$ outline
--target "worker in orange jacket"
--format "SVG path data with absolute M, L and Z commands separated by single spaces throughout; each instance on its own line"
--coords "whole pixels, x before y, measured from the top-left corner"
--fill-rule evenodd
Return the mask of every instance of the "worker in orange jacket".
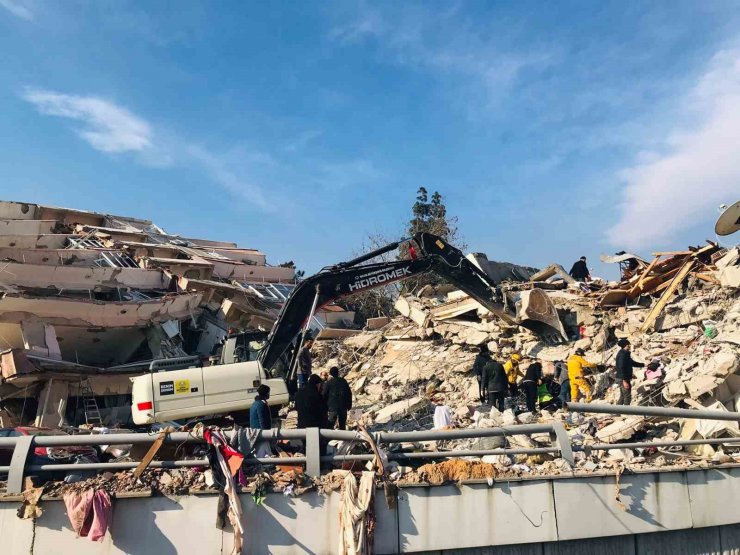
M 585 352 L 579 348 L 568 358 L 567 365 L 570 384 L 572 402 L 578 402 L 581 392 L 585 397 L 586 402 L 590 402 L 592 398 L 591 388 L 584 376 L 584 368 L 594 368 L 598 365 L 589 362 L 584 358 Z

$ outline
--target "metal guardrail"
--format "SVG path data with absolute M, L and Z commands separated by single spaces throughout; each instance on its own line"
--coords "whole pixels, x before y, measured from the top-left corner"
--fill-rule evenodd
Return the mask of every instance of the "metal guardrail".
M 740 444 L 740 438 L 715 438 L 661 442 L 642 442 L 584 445 L 573 445 L 563 425 L 559 421 L 543 424 L 529 424 L 499 427 L 434 431 L 394 432 L 376 432 L 369 435 L 376 444 L 396 444 L 400 443 L 515 436 L 519 435 L 550 434 L 551 447 L 513 448 L 506 449 L 399 452 L 388 452 L 388 460 L 403 461 L 471 456 L 533 454 L 557 454 L 571 465 L 575 465 L 574 452 L 587 452 L 620 449 L 656 448 L 708 444 Z M 92 446 L 139 444 L 152 444 L 160 434 L 126 433 L 58 436 L 22 436 L 10 438 L 0 438 L 0 447 L 14 447 L 10 466 L 0 466 L 0 473 L 8 473 L 7 493 L 21 493 L 25 476 L 29 472 L 39 472 L 83 470 L 123 470 L 136 468 L 139 462 L 124 462 L 26 465 L 28 457 L 34 447 Z M 304 441 L 306 454 L 302 457 L 245 458 L 244 464 L 305 465 L 306 475 L 320 476 L 322 462 L 370 461 L 374 459 L 374 454 L 321 455 L 321 441 L 335 440 L 367 442 L 367 437 L 359 432 L 310 428 L 288 430 L 282 429 L 264 430 L 259 433 L 259 439 L 292 439 Z M 572 412 L 618 414 L 668 418 L 690 418 L 710 420 L 740 421 L 740 413 L 667 408 L 575 403 L 567 403 L 566 408 Z M 207 458 L 194 460 L 152 461 L 148 467 L 163 468 L 201 467 L 209 465 Z M 206 443 L 188 432 L 173 432 L 165 435 L 164 442 L 169 444 Z

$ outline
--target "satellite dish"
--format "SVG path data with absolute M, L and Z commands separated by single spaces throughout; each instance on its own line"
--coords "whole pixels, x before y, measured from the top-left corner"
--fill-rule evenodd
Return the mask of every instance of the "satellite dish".
M 740 230 L 740 201 L 738 201 L 724 211 L 716 223 L 715 228 L 715 233 L 720 236 L 726 236 Z

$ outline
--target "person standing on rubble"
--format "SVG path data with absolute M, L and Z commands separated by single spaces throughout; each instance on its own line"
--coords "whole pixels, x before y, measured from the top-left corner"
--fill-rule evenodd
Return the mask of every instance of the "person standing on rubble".
M 538 362 L 534 362 L 528 366 L 521 384 L 526 398 L 526 403 L 528 411 L 532 413 L 536 411 L 538 395 L 538 388 L 542 383 L 542 364 Z
M 313 345 L 313 339 L 307 338 L 304 342 L 298 356 L 298 370 L 297 377 L 298 383 L 297 385 L 299 389 L 303 388 L 312 374 L 312 361 L 311 348 Z
M 587 265 L 587 260 L 585 256 L 582 256 L 579 260 L 574 263 L 569 273 L 571 277 L 578 281 L 588 281 L 591 279 L 590 272 Z
M 588 362 L 584 357 L 585 353 L 584 350 L 579 348 L 569 358 L 567 362 L 568 372 L 568 376 L 570 383 L 571 401 L 578 402 L 581 392 L 585 397 L 586 402 L 590 402 L 592 398 L 590 386 L 584 375 L 584 368 L 596 368 L 598 365 Z
M 558 397 L 563 403 L 571 402 L 570 388 L 570 384 L 567 367 L 563 361 L 556 361 L 555 363 L 554 380 L 558 383 L 560 390 Z
M 510 396 L 515 398 L 518 393 L 517 378 L 518 380 L 519 363 L 522 357 L 519 353 L 515 353 L 510 358 L 503 366 L 505 371 L 508 383 Z
M 344 378 L 339 376 L 339 368 L 335 366 L 331 368 L 329 372 L 331 378 L 324 383 L 323 394 L 327 406 L 328 414 L 328 424 L 332 430 L 338 422 L 338 429 L 342 430 L 346 430 L 347 415 L 352 406 L 352 392 L 350 386 Z
M 508 381 L 503 365 L 488 356 L 482 370 L 482 378 L 483 386 L 487 390 L 488 402 L 491 406 L 495 406 L 500 412 L 504 412 L 504 403 L 508 388 Z
M 309 428 L 313 427 L 322 428 L 327 428 L 328 413 L 325 401 L 320 392 L 321 378 L 316 374 L 311 374 L 307 381 L 306 386 L 302 388 L 296 393 L 295 406 L 298 414 L 297 419 L 297 428 Z
M 265 384 L 261 384 L 257 389 L 257 395 L 250 409 L 250 428 L 255 429 L 269 430 L 272 426 L 270 409 L 267 403 L 270 396 L 270 387 Z
M 483 372 L 485 366 L 490 359 L 489 351 L 486 345 L 481 345 L 478 353 L 473 364 L 472 370 L 476 377 L 479 387 L 479 397 L 481 403 L 486 403 L 488 395 L 487 383 L 484 379 Z
M 617 345 L 621 348 L 616 357 L 616 375 L 619 380 L 620 394 L 619 399 L 617 404 L 622 405 L 631 405 L 631 382 L 633 378 L 633 368 L 636 367 L 640 368 L 646 366 L 642 363 L 634 360 L 631 355 L 631 345 L 629 341 L 623 338 L 618 341 Z

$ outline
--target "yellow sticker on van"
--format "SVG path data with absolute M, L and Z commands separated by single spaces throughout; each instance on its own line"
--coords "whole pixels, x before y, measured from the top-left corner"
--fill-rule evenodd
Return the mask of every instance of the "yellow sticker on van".
M 190 393 L 190 379 L 185 379 L 183 380 L 179 380 L 175 381 L 175 394 L 181 394 Z

